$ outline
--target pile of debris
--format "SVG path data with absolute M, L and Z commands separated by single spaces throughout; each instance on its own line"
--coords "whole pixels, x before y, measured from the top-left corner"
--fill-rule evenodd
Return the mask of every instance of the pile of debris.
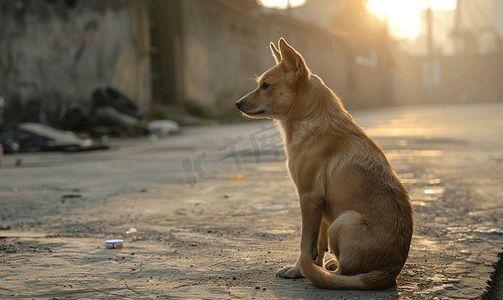
M 155 133 L 157 137 L 170 134 L 179 130 L 178 124 L 172 121 L 156 121 L 148 123 L 142 122 L 143 116 L 136 103 L 114 88 L 106 87 L 97 89 L 92 93 L 91 108 L 87 109 L 77 104 L 64 112 L 63 117 L 56 121 L 49 122 L 40 101 L 36 100 L 30 101 L 21 114 L 8 122 L 0 133 L 0 143 L 5 153 L 11 153 L 55 150 L 68 151 L 78 151 L 102 149 L 109 148 L 109 136 L 125 137 L 130 136 L 144 136 Z M 0 96 L 0 118 L 4 115 L 3 106 L 4 100 Z M 0 128 L 3 123 L 0 119 Z

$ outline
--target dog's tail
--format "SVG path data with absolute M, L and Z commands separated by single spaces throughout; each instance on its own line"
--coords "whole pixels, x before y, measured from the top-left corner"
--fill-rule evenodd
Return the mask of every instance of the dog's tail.
M 379 271 L 372 271 L 368 273 L 360 274 L 351 276 L 343 275 L 338 275 L 323 269 L 315 265 L 309 254 L 301 253 L 300 262 L 300 268 L 303 275 L 316 287 L 328 289 L 356 289 L 360 290 L 377 289 L 383 289 L 391 286 L 389 284 L 385 284 L 390 281 L 386 279 L 385 272 Z

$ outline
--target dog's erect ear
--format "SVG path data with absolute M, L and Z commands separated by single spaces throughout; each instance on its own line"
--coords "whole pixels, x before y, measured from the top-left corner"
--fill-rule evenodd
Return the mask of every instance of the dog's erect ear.
M 281 62 L 284 66 L 287 72 L 294 72 L 294 81 L 297 81 L 299 78 L 304 77 L 309 78 L 309 71 L 302 56 L 281 37 L 278 43 L 280 48 L 281 58 Z
M 270 44 L 270 48 L 273 56 L 277 65 L 278 64 L 281 62 L 281 55 L 280 53 L 274 44 L 274 43 L 271 42 Z

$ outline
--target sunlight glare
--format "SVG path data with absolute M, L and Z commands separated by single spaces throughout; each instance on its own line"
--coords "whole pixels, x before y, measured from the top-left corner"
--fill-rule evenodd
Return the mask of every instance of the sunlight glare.
M 367 7 L 370 12 L 382 19 L 388 18 L 388 23 L 392 34 L 398 37 L 405 38 L 414 38 L 420 33 L 421 25 L 421 11 L 427 8 L 428 0 L 412 0 L 408 1 L 398 0 L 369 0 Z M 456 0 L 436 0 L 431 2 L 432 9 L 454 9 L 456 5 Z
M 259 4 L 269 8 L 286 9 L 289 1 L 291 7 L 295 7 L 300 6 L 305 4 L 306 0 L 259 0 Z

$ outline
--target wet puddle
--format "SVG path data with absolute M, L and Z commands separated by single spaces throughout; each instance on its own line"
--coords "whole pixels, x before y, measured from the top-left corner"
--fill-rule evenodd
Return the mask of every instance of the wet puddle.
M 442 195 L 444 192 L 444 188 L 442 187 L 438 187 L 436 188 L 432 188 L 424 189 L 423 193 L 427 195 Z
M 487 228 L 485 229 L 480 229 L 474 230 L 475 233 L 479 233 L 493 235 L 498 235 L 503 237 L 503 228 Z
M 408 190 L 410 198 L 413 205 L 422 206 L 426 206 L 428 202 L 437 201 L 445 193 L 445 188 L 440 186 L 428 186 L 430 187 L 413 188 L 409 188 Z

